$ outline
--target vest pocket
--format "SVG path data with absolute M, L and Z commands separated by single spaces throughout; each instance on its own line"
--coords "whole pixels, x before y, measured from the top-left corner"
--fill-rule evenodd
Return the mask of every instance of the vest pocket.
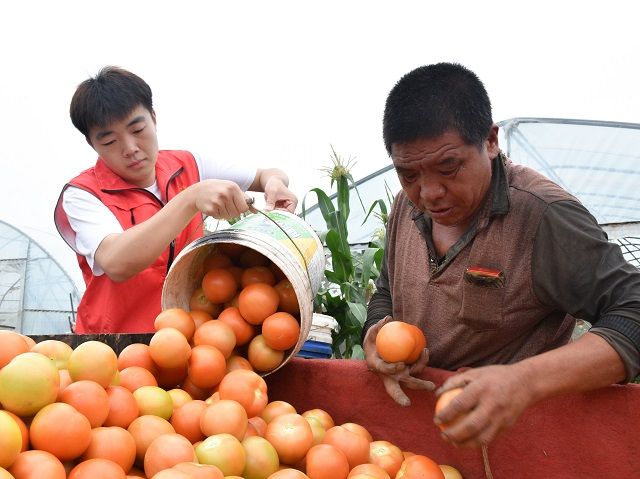
M 463 280 L 461 308 L 458 317 L 461 321 L 475 331 L 487 331 L 496 330 L 502 327 L 504 293 L 505 289 L 503 286 L 498 287 L 467 282 Z

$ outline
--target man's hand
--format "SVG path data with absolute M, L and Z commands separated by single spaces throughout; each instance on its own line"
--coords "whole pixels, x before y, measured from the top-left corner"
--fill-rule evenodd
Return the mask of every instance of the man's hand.
M 520 372 L 517 365 L 498 365 L 470 369 L 449 378 L 436 392 L 438 396 L 448 390 L 460 387 L 464 390 L 452 399 L 448 406 L 434 417 L 434 422 L 445 427 L 442 435 L 445 440 L 457 446 L 468 447 L 475 447 L 490 443 L 503 430 L 513 425 L 520 416 L 534 401 L 533 396 L 524 377 Z M 445 426 L 454 420 L 450 427 Z
M 402 362 L 392 363 L 385 362 L 377 353 L 375 342 L 378 333 L 381 327 L 388 322 L 393 320 L 390 316 L 386 316 L 385 318 L 374 325 L 368 330 L 363 343 L 365 358 L 368 368 L 379 375 L 387 392 L 395 402 L 402 406 L 408 406 L 412 403 L 401 387 L 401 383 L 411 389 L 415 389 L 432 391 L 436 388 L 432 382 L 420 379 L 412 375 L 419 374 L 426 367 L 429 358 L 427 349 L 424 349 L 420 357 L 414 364 L 408 365 Z
M 224 180 L 204 180 L 197 184 L 195 203 L 196 208 L 203 213 L 218 219 L 228 219 L 237 217 L 248 210 L 247 197 L 240 187 L 235 182 Z
M 294 213 L 298 202 L 297 198 L 291 190 L 285 184 L 279 176 L 272 176 L 266 183 L 264 188 L 265 204 L 265 210 L 279 209 Z

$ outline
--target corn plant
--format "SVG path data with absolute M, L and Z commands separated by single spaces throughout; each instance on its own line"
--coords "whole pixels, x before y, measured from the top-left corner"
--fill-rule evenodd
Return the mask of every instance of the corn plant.
M 323 283 L 314 300 L 314 311 L 334 316 L 339 326 L 332 334 L 334 358 L 363 358 L 363 352 L 360 342 L 360 337 L 366 317 L 367 304 L 374 290 L 374 282 L 379 274 L 383 253 L 384 239 L 378 233 L 365 248 L 351 249 L 348 239 L 348 222 L 350 211 L 350 195 L 353 191 L 358 197 L 360 206 L 366 211 L 359 196 L 349 169 L 351 162 L 344 162 L 332 148 L 332 167 L 324 170 L 330 175 L 332 190 L 335 184 L 336 193 L 335 204 L 327 193 L 318 187 L 309 191 L 316 194 L 319 209 L 328 228 L 319 234 L 329 257 Z M 384 201 L 378 199 L 367 212 L 366 219 L 377 207 L 381 210 L 375 215 L 385 222 L 387 211 Z M 305 202 L 303 199 L 302 210 L 303 218 L 305 213 Z

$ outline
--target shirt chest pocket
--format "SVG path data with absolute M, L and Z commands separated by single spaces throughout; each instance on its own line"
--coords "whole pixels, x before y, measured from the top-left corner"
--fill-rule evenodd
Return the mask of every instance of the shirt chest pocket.
M 160 210 L 160 204 L 152 198 L 143 198 L 136 198 L 136 201 L 132 201 L 112 200 L 105 203 L 116 217 L 125 230 L 148 219 Z
M 463 280 L 461 306 L 458 317 L 459 320 L 470 328 L 476 331 L 490 331 L 500 329 L 503 325 L 503 308 L 505 289 L 503 285 L 494 285 L 480 284 Z

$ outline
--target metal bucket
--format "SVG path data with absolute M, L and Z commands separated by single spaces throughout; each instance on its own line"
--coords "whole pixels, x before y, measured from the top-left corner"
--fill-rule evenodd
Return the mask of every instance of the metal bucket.
M 162 309 L 178 307 L 189 311 L 189 303 L 192 293 L 200 286 L 205 273 L 203 260 L 222 243 L 230 243 L 245 246 L 262 254 L 271 260 L 283 272 L 294 288 L 300 308 L 300 334 L 297 342 L 293 349 L 286 352 L 282 363 L 277 368 L 261 374 L 264 376 L 278 370 L 300 351 L 311 329 L 313 314 L 313 301 L 324 275 L 325 257 L 322 244 L 310 225 L 297 216 L 287 212 L 280 210 L 254 214 L 244 218 L 227 229 L 214 232 L 192 242 L 179 253 L 168 272 L 162 291 Z

